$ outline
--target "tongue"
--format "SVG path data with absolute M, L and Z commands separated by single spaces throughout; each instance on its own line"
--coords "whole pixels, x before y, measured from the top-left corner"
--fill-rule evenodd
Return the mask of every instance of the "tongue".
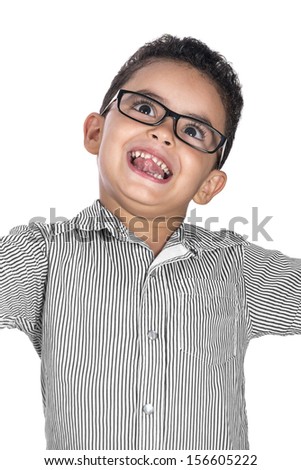
M 151 158 L 147 159 L 145 159 L 141 157 L 137 157 L 133 162 L 133 165 L 141 171 L 142 171 L 154 174 L 157 173 L 163 177 L 164 177 L 164 173 L 163 169 L 154 162 Z

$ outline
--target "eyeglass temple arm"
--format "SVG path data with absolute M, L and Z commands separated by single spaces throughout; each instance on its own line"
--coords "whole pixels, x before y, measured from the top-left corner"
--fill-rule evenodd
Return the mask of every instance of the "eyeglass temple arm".
M 226 160 L 227 157 L 224 158 L 225 151 L 227 143 L 227 139 L 226 139 L 221 149 L 221 153 L 218 165 L 218 169 L 222 169 L 221 168 Z

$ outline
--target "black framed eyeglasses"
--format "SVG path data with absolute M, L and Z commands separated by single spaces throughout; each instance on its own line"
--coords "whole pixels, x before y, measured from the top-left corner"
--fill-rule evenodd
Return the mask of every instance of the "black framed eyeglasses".
M 166 117 L 173 117 L 173 129 L 176 137 L 191 147 L 205 153 L 212 154 L 216 153 L 221 148 L 219 159 L 218 169 L 222 166 L 224 152 L 227 140 L 225 136 L 205 121 L 188 116 L 179 114 L 171 110 L 155 99 L 144 94 L 123 89 L 120 89 L 117 94 L 111 101 L 101 114 L 104 115 L 113 102 L 117 99 L 117 105 L 119 112 L 137 122 L 152 126 L 156 126 L 162 123 Z

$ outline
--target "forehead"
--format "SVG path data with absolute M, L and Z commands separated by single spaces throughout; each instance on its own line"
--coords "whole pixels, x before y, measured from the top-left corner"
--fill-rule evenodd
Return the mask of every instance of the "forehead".
M 122 87 L 131 91 L 145 92 L 147 90 L 158 95 L 163 103 L 174 111 L 183 114 L 194 114 L 200 116 L 207 116 L 214 127 L 223 132 L 225 128 L 226 114 L 221 98 L 215 87 L 209 79 L 198 70 L 188 64 L 169 60 L 158 60 L 144 66 L 132 75 L 132 76 Z

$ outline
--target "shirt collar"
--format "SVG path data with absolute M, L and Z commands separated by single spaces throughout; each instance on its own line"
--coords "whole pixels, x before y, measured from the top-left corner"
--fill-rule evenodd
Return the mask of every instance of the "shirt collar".
M 102 205 L 100 200 L 96 199 L 92 205 L 84 209 L 75 217 L 67 221 L 57 223 L 52 225 L 52 233 L 56 234 L 76 229 L 87 231 L 97 231 L 106 229 L 116 238 L 122 241 L 130 241 L 134 239 L 137 241 L 137 237 L 135 237 L 119 219 L 119 218 Z M 249 244 L 242 236 L 227 230 L 216 232 L 209 231 L 196 225 L 188 224 L 183 221 L 179 227 L 175 230 L 165 246 L 181 243 L 196 255 L 198 255 L 205 251 L 227 248 L 234 245 L 245 245 Z

